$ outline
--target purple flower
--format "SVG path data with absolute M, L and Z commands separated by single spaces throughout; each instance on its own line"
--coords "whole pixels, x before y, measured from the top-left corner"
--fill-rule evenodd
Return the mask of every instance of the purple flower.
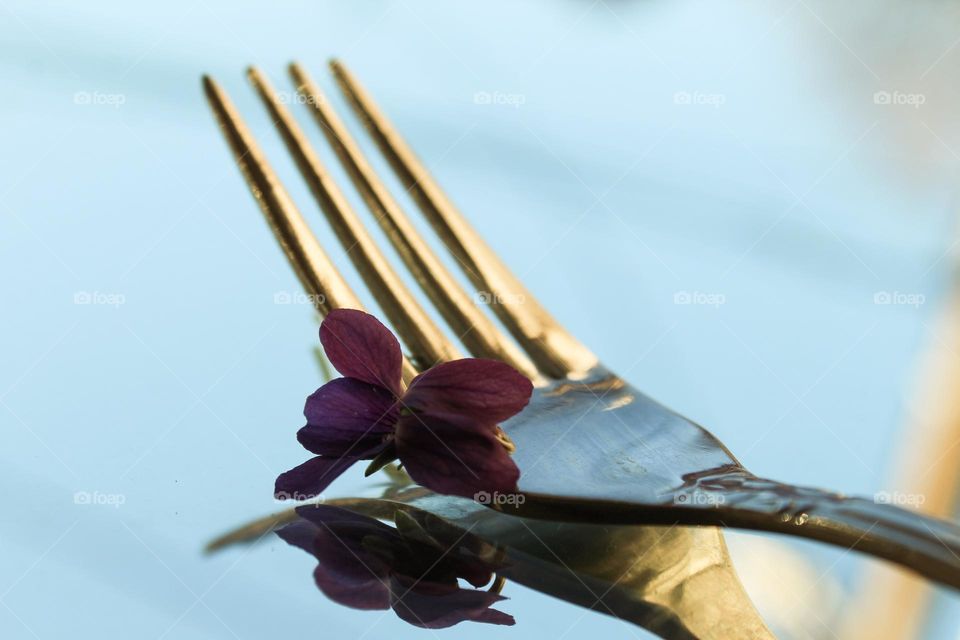
M 462 536 L 452 548 L 443 545 L 424 531 L 411 516 L 398 512 L 398 525 L 402 516 L 416 535 L 407 535 L 403 528 L 395 529 L 375 520 L 331 505 L 302 506 L 296 510 L 300 519 L 276 532 L 281 538 L 313 555 L 318 563 L 313 575 L 317 586 L 327 597 L 343 605 L 359 609 L 393 609 L 400 618 L 414 625 L 427 628 L 445 628 L 466 620 L 512 626 L 514 617 L 489 607 L 505 598 L 497 594 L 482 590 L 461 588 L 457 579 L 463 579 L 475 587 L 486 585 L 493 577 L 493 567 L 471 552 Z
M 409 475 L 418 483 L 440 493 L 472 497 L 482 491 L 506 493 L 515 491 L 520 472 L 497 436 L 498 424 L 522 410 L 532 394 L 532 382 L 507 364 L 489 359 L 464 359 L 438 364 L 415 377 L 405 391 L 401 380 L 402 360 L 400 345 L 392 333 L 374 317 L 359 310 L 333 310 L 321 324 L 320 339 L 328 359 L 344 377 L 328 382 L 307 399 L 304 411 L 307 423 L 297 434 L 300 444 L 317 456 L 277 477 L 275 488 L 276 497 L 306 498 L 320 494 L 332 481 L 358 460 L 399 458 Z

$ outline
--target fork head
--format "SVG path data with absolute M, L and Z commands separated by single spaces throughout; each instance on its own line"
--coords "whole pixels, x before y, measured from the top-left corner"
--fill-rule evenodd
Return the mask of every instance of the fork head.
M 623 473 L 644 479 L 633 490 L 652 502 L 683 483 L 685 474 L 738 463 L 710 433 L 655 404 L 600 365 L 595 356 L 556 322 L 471 227 L 351 73 L 337 60 L 330 64 L 338 85 L 385 157 L 471 283 L 495 303 L 490 305 L 517 343 L 497 328 L 453 277 L 411 223 L 405 212 L 372 168 L 357 143 L 324 94 L 301 65 L 294 63 L 289 68 L 297 89 L 367 205 L 415 279 L 471 355 L 504 360 L 534 379 L 538 385 L 531 406 L 504 426 L 516 441 L 536 440 L 516 452 L 524 492 L 547 495 L 586 494 L 613 474 Z M 408 348 L 410 373 L 458 355 L 456 346 L 428 316 L 382 254 L 285 104 L 262 72 L 252 67 L 246 74 L 265 105 L 306 182 L 363 279 Z M 323 294 L 332 289 L 337 295 L 315 295 L 321 314 L 338 307 L 361 308 L 358 300 L 319 245 L 225 93 L 208 77 L 203 84 L 219 121 L 254 194 L 309 294 Z M 558 493 L 557 478 L 571 482 Z M 582 442 L 582 432 L 588 432 L 593 445 Z M 538 443 L 549 442 L 548 451 Z
M 416 281 L 470 355 L 504 360 L 533 379 L 537 386 L 530 407 L 503 427 L 519 447 L 514 458 L 522 471 L 520 487 L 529 498 L 524 512 L 555 516 L 551 496 L 576 497 L 608 505 L 610 486 L 623 487 L 635 503 L 661 505 L 694 474 L 715 468 L 742 468 L 715 436 L 642 395 L 598 363 L 597 358 L 552 318 L 467 222 L 354 76 L 337 60 L 330 65 L 337 84 L 350 105 L 472 285 L 495 303 L 490 305 L 516 342 L 502 332 L 458 283 L 413 226 L 405 212 L 370 165 L 360 147 L 323 92 L 301 65 L 293 63 L 289 70 L 298 91 L 362 197 Z M 250 67 L 247 74 L 313 194 L 364 281 L 405 344 L 409 357 L 405 359 L 405 377 L 443 360 L 458 357 L 458 349 L 420 305 L 377 246 L 281 98 L 262 71 Z M 325 254 L 228 97 L 210 77 L 204 77 L 204 89 L 244 176 L 305 288 L 323 314 L 337 307 L 361 308 L 361 303 Z

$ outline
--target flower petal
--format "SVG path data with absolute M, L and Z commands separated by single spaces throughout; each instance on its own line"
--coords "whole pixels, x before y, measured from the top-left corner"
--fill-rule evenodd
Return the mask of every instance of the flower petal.
M 359 539 L 368 534 L 393 537 L 399 541 L 399 536 L 395 529 L 374 518 L 359 514 L 344 508 L 323 504 L 312 504 L 297 507 L 296 512 L 300 517 L 321 528 L 330 530 L 344 537 L 355 537 Z
M 458 577 L 462 578 L 475 587 L 479 588 L 489 583 L 494 576 L 493 568 L 491 563 L 468 554 L 452 552 L 449 555 L 449 563 Z
M 297 438 L 305 448 L 315 454 L 330 456 L 354 455 L 361 456 L 382 444 L 384 435 L 392 431 L 397 421 L 398 413 L 394 396 L 384 388 L 352 378 L 340 378 L 328 382 L 308 397 L 304 409 L 307 425 L 298 431 Z
M 322 592 L 336 602 L 358 609 L 385 609 L 389 607 L 390 599 L 387 583 L 390 569 L 386 562 L 363 548 L 362 537 L 338 533 L 331 529 L 321 526 L 315 539 L 314 554 L 318 561 L 318 565 L 314 572 L 315 582 Z M 391 540 L 390 536 L 385 536 L 385 540 Z
M 319 589 L 327 596 L 338 603 L 358 609 L 387 609 L 390 601 L 387 583 L 390 567 L 384 559 L 369 551 L 363 542 L 371 536 L 381 539 L 387 548 L 399 544 L 399 537 L 395 530 L 376 520 L 344 509 L 327 505 L 306 505 L 297 508 L 298 521 L 280 530 L 278 534 L 289 543 L 306 549 L 317 559 L 318 565 L 314 571 L 314 579 Z
M 393 334 L 375 317 L 360 310 L 348 309 L 337 309 L 330 312 L 321 324 L 320 339 L 327 357 L 333 365 L 342 375 L 358 379 L 371 384 L 381 386 L 399 396 L 402 367 L 402 353 L 399 343 Z
M 498 492 L 506 494 L 515 492 L 520 472 L 508 453 L 496 438 L 492 429 L 467 420 L 442 419 L 435 416 L 413 414 L 401 417 L 396 434 L 396 446 L 401 462 L 411 477 L 420 484 L 439 493 L 475 498 L 477 494 Z
M 275 482 L 275 498 L 282 500 L 290 499 L 303 500 L 318 496 L 340 475 L 355 462 L 360 458 L 354 457 L 329 458 L 317 456 L 278 476 Z
M 299 519 L 277 530 L 276 533 L 279 537 L 292 546 L 299 548 L 313 555 L 314 542 L 317 534 L 317 527 L 312 523 L 303 519 Z
M 382 576 L 376 574 L 370 567 L 351 556 L 349 551 L 343 549 L 340 558 L 342 565 L 335 567 L 326 562 L 322 562 L 314 569 L 314 579 L 317 586 L 326 596 L 340 604 L 358 609 L 387 609 L 390 605 L 389 589 L 386 584 L 386 573 Z M 324 545 L 336 544 L 336 540 L 328 541 Z
M 403 398 L 404 404 L 416 411 L 441 415 L 452 414 L 468 417 L 492 425 L 503 421 L 521 411 L 529 401 L 532 391 L 532 382 L 508 365 L 498 360 L 467 358 L 439 364 L 418 375 L 411 383 Z
M 391 582 L 391 604 L 398 617 L 413 625 L 429 629 L 446 628 L 464 621 L 472 621 L 506 625 L 514 625 L 515 621 L 513 617 L 494 609 L 489 609 L 492 604 L 505 599 L 503 596 L 485 591 L 466 589 L 424 581 L 415 582 L 406 577 L 394 576 Z

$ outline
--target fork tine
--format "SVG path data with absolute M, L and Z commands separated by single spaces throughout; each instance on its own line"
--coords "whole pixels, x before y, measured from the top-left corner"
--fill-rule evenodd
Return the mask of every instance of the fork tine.
M 441 361 L 459 358 L 456 348 L 425 312 L 389 264 L 318 157 L 305 135 L 264 74 L 254 67 L 248 69 L 248 77 L 270 113 L 276 126 L 314 196 L 363 279 L 406 344 L 415 365 L 422 369 Z
M 363 308 L 360 301 L 330 261 L 270 165 L 228 96 L 210 76 L 203 76 L 204 92 L 239 167 L 286 256 L 305 289 L 310 295 L 319 313 L 323 315 L 336 308 Z M 416 374 L 416 370 L 405 356 L 403 362 L 404 380 L 409 381 Z
M 396 130 L 355 78 L 338 60 L 331 60 L 331 68 L 339 86 L 404 185 L 412 194 L 429 222 L 464 269 L 474 286 L 488 294 L 497 315 L 542 372 L 549 377 L 558 378 L 583 374 L 597 363 L 596 356 L 557 323 L 547 311 L 536 301 L 469 224 L 449 200 Z
M 300 94 L 305 97 L 322 130 L 380 225 L 417 281 L 455 333 L 473 355 L 503 360 L 532 378 L 540 377 L 534 365 L 494 324 L 470 298 L 412 226 L 406 214 L 374 171 L 356 142 L 310 75 L 298 63 L 291 63 L 289 70 Z

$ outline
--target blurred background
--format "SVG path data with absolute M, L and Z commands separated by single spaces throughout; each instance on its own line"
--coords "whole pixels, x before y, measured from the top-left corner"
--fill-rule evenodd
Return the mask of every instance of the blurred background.
M 427 637 L 392 616 L 340 608 L 315 591 L 308 557 L 277 540 L 204 558 L 201 548 L 213 535 L 278 508 L 270 496 L 274 476 L 304 459 L 295 438 L 304 399 L 321 381 L 314 357 L 317 321 L 242 180 L 201 95 L 199 75 L 210 72 L 229 91 L 336 263 L 346 261 L 242 74 L 254 62 L 289 92 L 285 63 L 297 58 L 334 93 L 324 64 L 336 54 L 360 77 L 474 225 L 553 313 L 606 363 L 645 392 L 709 428 L 757 475 L 881 498 L 946 517 L 955 516 L 960 443 L 960 323 L 955 280 L 960 113 L 960 6 L 945 2 L 535 0 L 473 4 L 434 1 L 81 3 L 0 0 L 0 299 L 4 300 L 0 352 L 0 472 L 7 502 L 0 513 L 0 632 L 4 638 L 251 638 L 330 633 L 335 637 Z M 732 532 L 727 536 L 741 577 L 769 625 L 784 638 L 959 638 L 958 597 L 841 549 L 772 536 Z M 516 628 L 458 627 L 456 637 L 650 637 L 642 630 L 510 584 L 504 609 L 519 619 Z M 357 469 L 331 490 L 346 496 L 364 484 Z

